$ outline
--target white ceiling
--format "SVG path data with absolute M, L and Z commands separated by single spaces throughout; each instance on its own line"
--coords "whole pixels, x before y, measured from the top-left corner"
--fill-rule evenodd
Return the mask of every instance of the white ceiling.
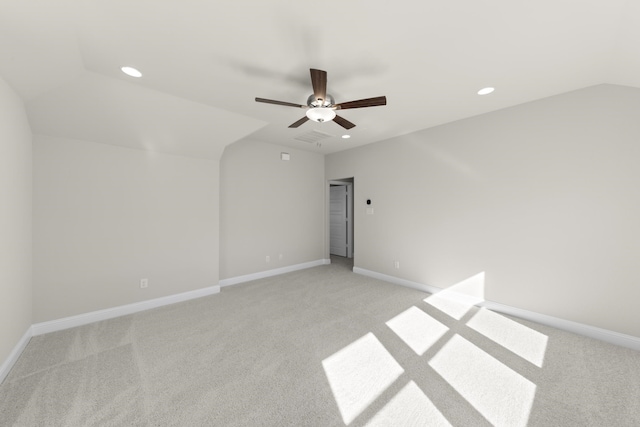
M 640 87 L 640 60 L 637 44 L 640 39 L 640 2 L 621 0 L 503 0 L 413 1 L 351 0 L 316 2 L 293 0 L 269 1 L 135 0 L 0 0 L 0 74 L 24 99 L 34 132 L 190 156 L 214 158 L 224 146 L 244 137 L 326 153 L 330 153 L 576 89 L 606 83 Z M 311 91 L 309 67 L 328 71 L 328 91 L 340 102 L 386 95 L 388 106 L 343 111 L 340 115 L 356 124 L 348 141 L 338 137 L 346 132 L 335 123 L 306 123 L 296 130 L 286 127 L 304 115 L 302 109 L 255 103 L 255 96 L 303 104 Z M 293 139 L 314 130 L 334 136 L 323 140 L 322 147 Z M 122 65 L 133 65 L 145 74 L 140 80 L 129 77 L 119 71 Z M 497 87 L 493 94 L 479 97 L 476 92 L 487 85 Z

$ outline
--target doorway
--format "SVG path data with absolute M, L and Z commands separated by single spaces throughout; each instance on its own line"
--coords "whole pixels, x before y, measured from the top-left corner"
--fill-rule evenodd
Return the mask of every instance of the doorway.
M 330 255 L 352 259 L 354 251 L 353 194 L 353 177 L 347 179 L 335 180 L 329 181 L 330 192 L 329 201 L 329 241 Z

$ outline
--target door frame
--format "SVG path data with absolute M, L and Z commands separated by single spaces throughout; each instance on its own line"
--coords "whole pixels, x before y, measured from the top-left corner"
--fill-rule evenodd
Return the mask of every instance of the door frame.
M 329 195 L 331 186 L 347 186 L 347 258 L 353 259 L 355 250 L 354 245 L 354 178 L 343 178 L 345 179 L 328 180 L 327 185 L 327 195 Z M 331 225 L 329 220 L 330 214 L 330 203 L 327 203 L 326 209 L 327 221 L 327 251 L 330 257 L 330 227 Z

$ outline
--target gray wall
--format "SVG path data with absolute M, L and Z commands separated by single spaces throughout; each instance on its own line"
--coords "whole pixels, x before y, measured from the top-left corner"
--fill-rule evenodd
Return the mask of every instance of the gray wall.
M 34 322 L 41 322 L 212 286 L 218 285 L 218 215 L 219 167 L 218 162 L 143 151 L 90 142 L 38 136 L 34 140 Z M 149 288 L 139 289 L 140 278 L 149 278 Z
M 484 299 L 640 337 L 640 311 L 636 308 L 640 297 L 640 200 L 638 188 L 640 181 L 640 90 L 626 87 L 601 85 L 452 123 L 326 157 L 326 179 L 355 176 L 355 266 L 412 281 L 445 288 L 484 271 L 485 277 Z M 373 199 L 374 215 L 365 215 L 365 199 Z M 393 260 L 399 260 L 401 269 L 394 269 Z
M 473 118 L 322 158 L 317 154 L 246 140 L 227 147 L 221 161 L 201 160 L 141 151 L 88 142 L 38 136 L 34 142 L 33 195 L 33 296 L 31 287 L 32 139 L 21 100 L 0 80 L 0 117 L 6 119 L 0 129 L 0 221 L 2 262 L 0 288 L 0 360 L 4 360 L 30 324 L 215 285 L 219 280 L 326 258 L 326 180 L 355 176 L 356 267 L 445 288 L 485 271 L 485 299 L 640 337 L 640 319 L 634 305 L 640 294 L 635 278 L 639 276 L 640 204 L 637 195 L 640 125 L 636 115 L 640 108 L 640 90 L 606 84 Z M 365 215 L 365 199 L 372 198 L 375 215 Z M 149 288 L 141 291 L 138 281 L 144 277 L 150 280 Z M 281 150 L 292 154 L 289 162 L 280 161 Z M 399 271 L 392 266 L 395 260 L 401 261 Z
M 246 140 L 227 146 L 221 159 L 220 220 L 220 278 L 225 279 L 322 259 L 324 255 L 324 156 L 317 154 L 281 146 Z M 280 158 L 280 152 L 289 152 L 291 160 L 283 162 Z M 270 263 L 265 262 L 267 254 L 271 259 Z
M 32 138 L 31 133 L 22 101 L 0 77 L 0 364 L 5 361 L 11 352 L 32 323 Z

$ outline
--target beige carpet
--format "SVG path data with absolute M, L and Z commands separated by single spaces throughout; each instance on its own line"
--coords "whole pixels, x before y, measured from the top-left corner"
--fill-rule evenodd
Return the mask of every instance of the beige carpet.
M 224 288 L 220 294 L 60 332 L 34 337 L 0 388 L 0 426 L 85 426 L 89 425 L 192 426 L 346 426 L 382 425 L 527 426 L 640 426 L 640 353 L 476 308 L 450 311 L 446 303 L 424 293 L 353 274 L 343 259 L 333 264 Z

